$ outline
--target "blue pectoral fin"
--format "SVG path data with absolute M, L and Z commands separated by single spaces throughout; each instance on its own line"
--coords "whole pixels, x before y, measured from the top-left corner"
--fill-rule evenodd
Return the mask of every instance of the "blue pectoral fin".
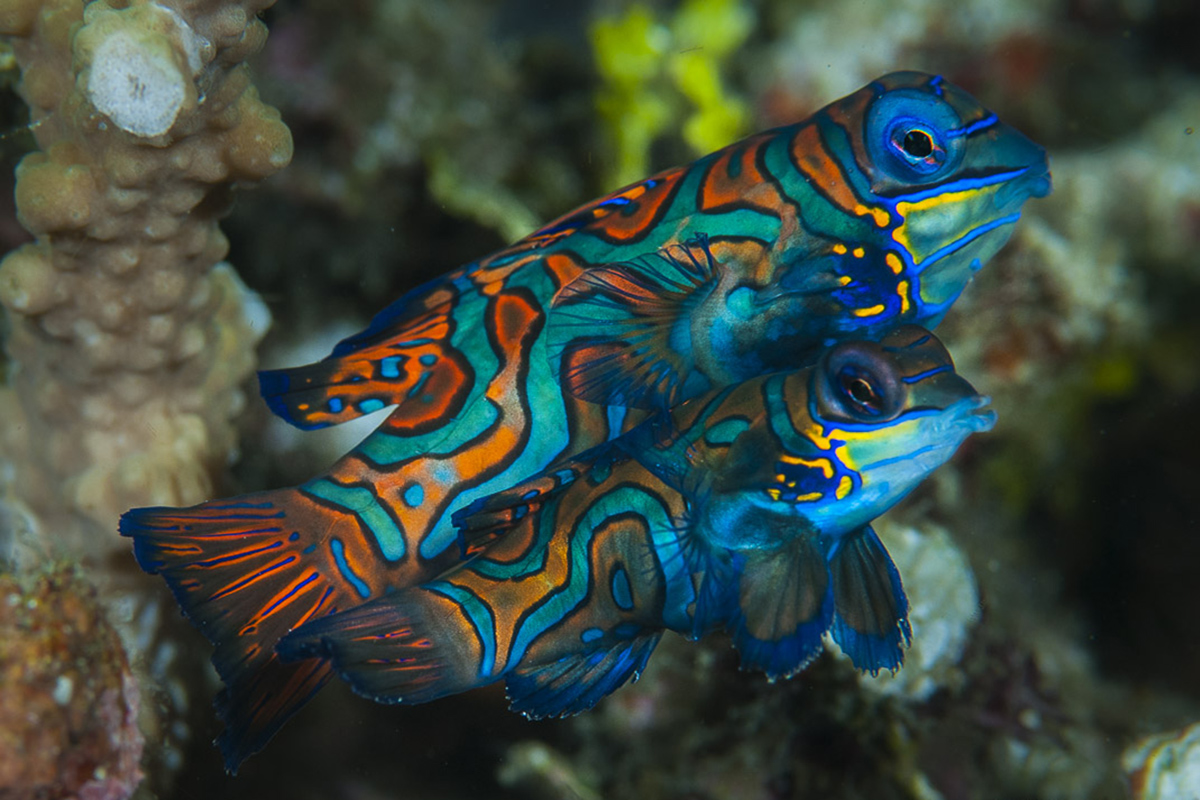
M 384 704 L 423 703 L 474 687 L 478 681 L 464 681 L 455 661 L 453 643 L 442 642 L 435 616 L 421 607 L 422 589 L 412 589 L 398 592 L 351 609 L 306 623 L 284 636 L 274 649 L 285 663 L 309 659 L 326 659 L 357 694 Z
M 835 609 L 831 636 L 851 660 L 855 667 L 875 674 L 882 670 L 895 670 L 903 664 L 903 648 L 911 644 L 911 630 L 908 620 L 908 602 L 897 570 L 881 541 L 870 526 L 864 527 L 846 536 L 831 559 L 830 568 Z
M 589 269 L 561 290 L 554 300 L 546 328 L 555 377 L 570 394 L 582 400 L 605 405 L 658 409 L 673 406 L 676 402 L 706 387 L 687 386 L 692 358 L 689 313 L 717 276 L 717 267 L 708 248 L 706 236 L 678 245 L 673 245 L 633 260 Z M 698 373 L 693 379 L 705 381 Z
M 567 656 L 548 664 L 516 670 L 507 677 L 506 686 L 512 710 L 533 718 L 573 715 L 591 708 L 600 700 L 630 680 L 637 680 L 659 640 L 662 633 L 655 631 L 640 634 L 630 639 L 622 639 L 614 645 Z
M 830 627 L 834 612 L 833 596 L 824 555 L 814 536 L 798 535 L 779 550 L 756 551 L 745 557 L 738 584 L 738 596 L 728 626 L 741 658 L 742 668 L 762 670 L 772 680 L 791 676 L 804 668 L 821 652 L 823 635 Z

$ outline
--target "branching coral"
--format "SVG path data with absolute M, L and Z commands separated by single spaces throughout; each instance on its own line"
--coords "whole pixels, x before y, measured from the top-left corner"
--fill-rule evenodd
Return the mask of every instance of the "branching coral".
M 133 505 L 193 503 L 210 495 L 213 475 L 226 465 L 235 444 L 231 420 L 243 402 L 238 386 L 254 368 L 253 347 L 268 325 L 264 307 L 227 266 L 216 268 L 228 249 L 216 221 L 227 209 L 233 184 L 262 179 L 289 163 L 291 136 L 275 111 L 260 101 L 242 62 L 262 46 L 267 31 L 256 15 L 272 1 L 132 0 L 7 0 L 0 9 L 0 34 L 11 37 L 40 150 L 25 157 L 17 170 L 18 218 L 37 240 L 10 253 L 0 265 L 0 300 L 8 312 L 12 386 L 0 396 L 4 425 L 0 454 L 11 466 L 7 503 L 27 509 L 35 527 L 54 530 L 54 540 L 96 554 L 120 540 L 91 534 L 97 527 L 110 531 L 119 512 Z

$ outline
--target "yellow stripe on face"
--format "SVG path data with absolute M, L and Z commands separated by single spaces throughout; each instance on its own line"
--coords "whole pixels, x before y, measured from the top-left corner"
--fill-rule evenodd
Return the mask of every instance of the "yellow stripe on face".
M 861 309 L 855 309 L 852 313 L 858 317 L 867 317 L 877 315 L 884 312 L 886 309 L 886 305 L 881 304 Z
M 901 314 L 907 313 L 911 306 L 910 297 L 910 285 L 908 281 L 900 281 L 897 285 L 897 292 L 901 300 Z
M 844 499 L 850 492 L 853 486 L 853 482 L 850 476 L 843 476 L 836 490 L 835 495 L 838 500 Z
M 833 465 L 829 460 L 824 458 L 812 459 L 806 459 L 801 457 L 784 454 L 779 459 L 782 463 L 798 465 L 814 468 L 821 469 L 823 475 L 826 479 L 830 479 L 834 474 L 834 469 Z
M 942 230 L 922 232 L 909 229 L 923 221 L 922 214 L 946 206 L 962 205 L 964 209 L 971 205 L 977 205 L 984 200 L 984 195 L 994 195 L 1005 183 L 998 183 L 992 185 L 935 195 L 916 202 L 900 201 L 896 206 L 896 210 L 904 222 L 892 232 L 892 238 L 910 254 L 915 265 L 919 266 L 930 254 L 955 241 L 982 222 L 969 212 L 962 211 L 962 218 L 971 222 L 970 226 L 965 229 L 960 225 L 942 221 L 937 225 Z M 936 241 L 930 244 L 928 251 L 915 251 L 912 239 L 914 235 L 919 237 L 923 232 L 927 239 L 932 232 Z

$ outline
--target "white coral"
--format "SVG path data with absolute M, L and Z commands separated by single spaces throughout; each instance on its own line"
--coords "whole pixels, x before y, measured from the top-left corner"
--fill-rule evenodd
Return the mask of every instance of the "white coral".
M 173 10 L 151 3 L 140 4 L 118 10 L 99 3 L 89 6 L 85 12 L 85 24 L 77 35 L 75 46 L 84 93 L 95 107 L 121 129 L 140 137 L 156 137 L 167 133 L 187 104 L 198 102 L 194 79 L 202 67 L 207 43 Z

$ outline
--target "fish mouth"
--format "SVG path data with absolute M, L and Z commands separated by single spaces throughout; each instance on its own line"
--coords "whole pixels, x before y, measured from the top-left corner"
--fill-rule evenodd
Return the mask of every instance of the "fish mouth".
M 1052 182 L 1048 161 L 1044 160 L 1040 163 L 1032 165 L 1026 168 L 1023 174 L 1011 180 L 996 193 L 994 203 L 998 209 L 1006 209 L 1015 203 L 1019 205 L 1029 198 L 1040 198 L 1049 195 L 1052 190 Z
M 986 396 L 977 395 L 959 401 L 948 409 L 952 412 L 955 422 L 966 426 L 973 432 L 983 432 L 990 431 L 997 422 L 997 414 L 993 409 L 987 408 L 992 400 Z

